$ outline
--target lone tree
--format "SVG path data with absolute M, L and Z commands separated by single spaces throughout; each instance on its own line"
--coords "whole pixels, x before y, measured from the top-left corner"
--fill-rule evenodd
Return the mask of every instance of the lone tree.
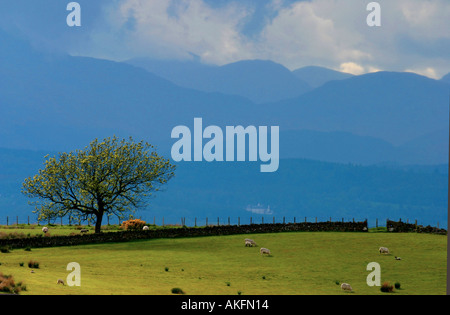
M 106 138 L 103 142 L 99 143 L 97 139 L 84 149 L 69 153 L 61 153 L 56 157 L 48 158 L 45 162 L 45 168 L 32 178 L 25 179 L 22 192 L 31 198 L 37 198 L 35 211 L 38 215 L 39 220 L 49 220 L 67 216 L 85 220 L 95 220 L 95 232 L 99 234 L 104 215 L 116 215 L 120 219 L 124 218 L 126 214 L 133 213 L 137 208 L 146 206 L 148 198 L 170 180 L 174 175 L 175 166 L 154 151 L 154 147 L 145 142 L 134 143 L 131 137 L 128 141 L 115 138 Z

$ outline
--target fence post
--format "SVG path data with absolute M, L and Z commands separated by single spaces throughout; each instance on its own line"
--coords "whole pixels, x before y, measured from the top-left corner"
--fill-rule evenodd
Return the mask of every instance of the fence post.
M 194 222 L 194 226 L 197 227 L 197 219 L 195 216 Z
M 18 225 L 18 216 L 16 216 L 16 225 Z
M 376 228 L 378 228 L 378 217 L 376 220 Z
M 220 226 L 219 217 L 217 219 L 217 226 Z
M 296 217 L 294 215 L 294 224 L 296 224 Z
M 9 217 L 7 215 L 7 221 L 6 219 L 7 223 L 6 225 L 8 226 L 9 224 Z

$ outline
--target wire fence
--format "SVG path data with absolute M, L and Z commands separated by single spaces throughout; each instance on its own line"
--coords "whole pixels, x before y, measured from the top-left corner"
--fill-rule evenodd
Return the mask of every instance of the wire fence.
M 185 226 L 189 227 L 208 226 L 234 225 L 271 224 L 284 224 L 307 223 L 338 222 L 362 222 L 367 221 L 367 225 L 371 228 L 386 227 L 386 222 L 392 219 L 379 219 L 377 218 L 373 219 L 337 218 L 330 217 L 326 218 L 322 217 L 285 217 L 267 216 L 221 217 L 196 217 L 190 218 L 182 217 L 177 220 L 172 218 L 162 217 L 158 218 L 155 216 L 151 218 L 145 218 L 146 223 L 161 226 Z M 39 221 L 35 217 L 27 216 L 6 216 L 0 219 L 0 226 L 4 226 L 11 227 L 23 225 L 69 225 L 92 225 L 95 223 L 83 220 L 64 218 L 59 218 L 51 220 Z M 105 216 L 101 225 L 119 225 L 126 220 L 116 217 Z M 419 225 L 418 219 L 410 220 L 411 219 L 402 220 L 401 218 L 396 221 Z M 436 224 L 437 228 L 441 228 L 439 220 Z M 443 228 L 447 228 L 444 224 Z

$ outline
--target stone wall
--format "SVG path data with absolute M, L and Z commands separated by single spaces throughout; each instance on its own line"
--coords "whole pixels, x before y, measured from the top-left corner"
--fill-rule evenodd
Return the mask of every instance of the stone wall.
M 387 220 L 386 225 L 388 233 L 389 232 L 405 232 L 426 233 L 439 234 L 443 235 L 447 235 L 447 230 L 443 229 L 440 229 L 436 227 L 427 226 L 425 227 L 421 225 L 412 224 L 403 222 L 401 221 L 397 222 L 395 221 Z
M 308 223 L 270 224 L 232 225 L 197 227 L 166 228 L 146 231 L 130 231 L 108 232 L 97 234 L 89 234 L 65 236 L 42 236 L 11 239 L 0 239 L 0 247 L 8 246 L 10 248 L 24 248 L 28 247 L 33 248 L 43 247 L 66 246 L 115 242 L 124 242 L 145 239 L 168 238 L 191 237 L 211 236 L 244 234 L 265 233 L 292 232 L 317 232 L 321 231 L 336 232 L 368 232 L 367 221 L 363 222 L 330 222 Z

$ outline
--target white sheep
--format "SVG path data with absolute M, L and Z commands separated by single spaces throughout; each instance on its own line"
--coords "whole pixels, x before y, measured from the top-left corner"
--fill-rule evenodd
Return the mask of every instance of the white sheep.
M 265 248 L 261 248 L 260 251 L 261 255 L 265 254 L 270 255 L 271 255 L 271 253 L 269 249 Z
M 401 257 L 399 257 L 395 256 L 395 260 L 401 260 Z
M 389 249 L 385 247 L 380 247 L 379 250 L 380 253 L 383 254 L 389 254 Z
M 251 247 L 256 246 L 256 244 L 254 240 L 250 239 L 245 239 L 245 246 L 247 246 Z
M 144 226 L 143 229 L 145 231 L 149 230 L 149 227 L 148 226 Z
M 350 284 L 346 283 L 342 283 L 341 285 L 341 289 L 345 291 L 353 291 L 353 290 Z
M 47 233 L 48 232 L 48 228 L 47 227 L 43 227 L 42 230 L 43 233 Z

